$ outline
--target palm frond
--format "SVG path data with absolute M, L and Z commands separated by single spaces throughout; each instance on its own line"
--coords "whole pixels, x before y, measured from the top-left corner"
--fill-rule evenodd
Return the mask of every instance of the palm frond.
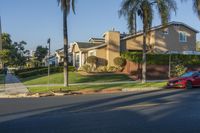
M 200 20 L 200 0 L 193 0 L 193 9 L 196 14 L 197 12 L 197 14 Z
M 173 0 L 156 0 L 156 2 L 157 6 L 156 6 L 158 10 L 161 20 L 162 24 L 165 25 L 167 24 L 170 19 L 171 13 L 173 11 L 176 13 L 177 6 L 175 1 Z
M 59 6 L 60 6 L 62 11 L 66 11 L 67 15 L 68 14 L 70 13 L 70 9 L 72 6 L 72 10 L 75 15 L 75 0 L 57 0 Z

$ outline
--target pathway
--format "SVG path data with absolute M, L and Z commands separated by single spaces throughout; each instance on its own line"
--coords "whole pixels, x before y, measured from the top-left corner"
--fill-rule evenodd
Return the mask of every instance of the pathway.
M 24 86 L 18 78 L 10 73 L 8 73 L 6 77 L 5 83 L 6 81 L 5 88 L 5 94 L 11 95 L 14 94 L 24 94 L 28 92 L 28 90 L 26 86 Z

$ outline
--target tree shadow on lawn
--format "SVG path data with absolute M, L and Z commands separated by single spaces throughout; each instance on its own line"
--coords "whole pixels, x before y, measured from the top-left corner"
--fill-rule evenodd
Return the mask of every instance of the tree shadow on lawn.
M 167 128 L 165 124 L 169 124 L 173 126 L 173 122 L 168 120 L 168 116 L 176 116 L 180 109 L 172 107 L 165 109 L 161 109 L 152 116 L 145 115 L 141 113 L 136 110 L 131 110 L 127 109 L 123 110 L 112 110 L 119 107 L 130 106 L 141 103 L 151 101 L 161 103 L 167 101 L 163 101 L 163 98 L 171 96 L 175 96 L 181 94 L 185 94 L 189 91 L 174 90 L 172 91 L 155 91 L 145 92 L 133 94 L 127 94 L 120 96 L 85 102 L 81 102 L 77 104 L 66 104 L 44 108 L 42 108 L 35 110 L 30 110 L 22 112 L 18 112 L 15 114 L 9 114 L 1 115 L 1 117 L 18 114 L 31 112 L 39 110 L 56 109 L 53 111 L 48 111 L 44 113 L 39 114 L 5 122 L 0 123 L 0 131 L 6 132 L 10 132 L 15 131 L 22 129 L 21 132 L 50 132 L 65 132 L 74 133 L 79 132 L 96 133 L 109 132 L 122 133 L 124 132 L 129 133 L 150 132 L 158 132 L 167 133 L 170 131 L 174 132 L 181 131 L 183 133 L 189 130 L 181 129 L 178 127 Z M 162 118 L 152 121 L 151 122 L 151 118 L 157 115 L 162 115 Z M 185 99 L 181 99 L 182 103 L 189 98 L 193 97 L 193 95 L 189 95 Z M 168 121 L 160 121 L 164 119 Z M 181 106 L 182 104 L 178 105 Z
M 115 74 L 111 75 L 89 75 L 85 76 L 85 75 L 83 76 L 82 74 L 82 78 L 77 79 L 74 83 L 80 83 L 95 82 L 111 82 L 126 81 L 132 81 L 132 79 L 130 79 L 127 75 L 119 74 Z
M 69 82 L 70 84 L 75 83 L 93 83 L 91 82 L 97 83 L 110 82 L 127 81 L 133 81 L 126 75 L 121 74 L 105 75 L 82 75 L 78 73 L 70 73 L 69 76 Z M 34 81 L 37 82 L 41 82 L 41 84 L 45 80 L 48 80 L 48 75 L 36 75 L 38 76 L 33 76 L 25 78 L 21 78 L 21 81 L 24 82 L 30 82 Z M 63 83 L 63 78 L 61 73 L 56 73 L 58 74 L 54 74 L 50 75 L 50 82 L 53 84 Z M 47 81 L 44 83 L 46 84 Z
M 33 80 L 44 77 L 48 76 L 46 73 L 45 75 L 43 74 L 41 75 L 34 75 L 29 77 L 23 78 L 19 78 L 21 82 L 25 82 Z

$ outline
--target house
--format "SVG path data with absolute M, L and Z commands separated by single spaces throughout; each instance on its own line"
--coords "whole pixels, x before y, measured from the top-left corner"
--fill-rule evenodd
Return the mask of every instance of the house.
M 56 50 L 55 55 L 57 59 L 58 64 L 63 64 L 64 60 L 64 48 L 63 48 Z M 69 47 L 68 52 L 68 60 L 69 64 L 72 64 L 72 58 L 71 47 Z
M 49 63 L 51 66 L 58 66 L 59 65 L 58 60 L 55 54 L 53 55 L 48 56 L 50 57 L 46 56 L 43 60 L 43 62 L 45 66 L 48 66 Z
M 79 68 L 85 64 L 86 64 L 86 59 L 90 56 L 94 56 L 98 57 L 98 65 L 109 66 L 114 66 L 114 61 L 113 63 L 114 58 L 119 57 L 121 52 L 130 51 L 142 51 L 143 41 L 143 32 L 141 31 L 133 35 L 120 34 L 120 32 L 116 31 L 112 30 L 114 31 L 109 31 L 105 33 L 104 32 L 103 38 L 92 38 L 87 42 L 76 42 L 72 43 L 72 45 L 73 65 Z M 147 36 L 147 48 L 148 52 L 161 53 L 165 54 L 166 53 L 182 53 L 180 54 L 195 52 L 196 50 L 196 34 L 199 32 L 186 24 L 179 22 L 171 22 L 166 25 L 165 26 L 161 25 L 153 27 L 148 33 Z

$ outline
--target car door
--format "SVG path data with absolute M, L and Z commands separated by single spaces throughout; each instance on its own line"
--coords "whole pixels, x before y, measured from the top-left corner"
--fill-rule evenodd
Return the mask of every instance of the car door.
M 193 86 L 200 86 L 200 73 L 198 73 L 194 75 L 193 80 L 194 78 L 193 82 Z

